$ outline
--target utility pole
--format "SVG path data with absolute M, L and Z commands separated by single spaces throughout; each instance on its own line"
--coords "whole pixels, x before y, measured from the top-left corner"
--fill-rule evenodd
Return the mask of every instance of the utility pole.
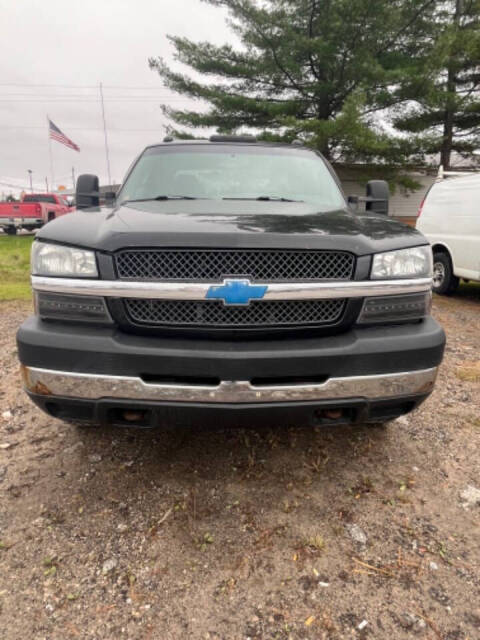
M 73 165 L 72 168 L 72 178 L 73 188 L 75 191 L 76 187 L 75 172 Z
M 33 173 L 31 169 L 28 169 L 27 171 L 29 175 L 30 185 L 30 189 L 33 194 L 32 172 Z
M 107 172 L 109 184 L 109 187 L 111 187 L 111 178 L 110 165 L 108 144 L 107 131 L 105 113 L 102 82 L 99 86 L 100 92 L 102 115 L 104 132 L 105 148 L 106 156 Z
M 49 178 L 45 177 L 46 191 L 48 194 L 49 190 L 48 179 Z

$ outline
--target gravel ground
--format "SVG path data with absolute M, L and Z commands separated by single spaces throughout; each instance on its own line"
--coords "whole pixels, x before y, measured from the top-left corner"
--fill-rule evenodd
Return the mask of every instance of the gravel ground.
M 480 289 L 465 290 L 453 299 L 435 299 L 435 314 L 447 330 L 449 341 L 436 392 L 419 411 L 386 427 L 255 430 L 191 429 L 177 435 L 116 429 L 82 431 L 40 413 L 20 389 L 14 337 L 18 325 L 29 312 L 29 304 L 0 304 L 2 327 L 0 342 L 0 636 L 2 640 L 131 639 L 333 639 L 348 638 L 473 640 L 480 638 L 479 452 L 480 434 Z

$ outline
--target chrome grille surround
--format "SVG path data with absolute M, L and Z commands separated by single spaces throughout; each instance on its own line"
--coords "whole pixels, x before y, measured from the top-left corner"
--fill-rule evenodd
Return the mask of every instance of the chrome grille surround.
M 269 282 L 280 282 L 332 280 L 352 280 L 356 261 L 353 255 L 344 251 L 263 249 L 126 249 L 115 253 L 115 263 L 118 277 L 123 280 L 156 281 L 205 281 L 218 282 L 227 277 L 247 277 L 254 281 Z
M 240 314 L 250 311 L 257 314 L 257 307 L 277 303 L 277 307 L 265 307 L 266 311 L 263 316 L 252 316 L 252 322 L 241 325 L 235 324 L 234 328 L 268 327 L 274 320 L 278 326 L 290 327 L 295 319 L 295 326 L 311 326 L 321 324 L 340 324 L 347 300 L 376 296 L 392 296 L 431 291 L 432 278 L 416 278 L 380 281 L 341 281 L 268 283 L 263 299 L 250 302 L 249 306 L 236 307 L 232 305 L 215 312 L 220 315 L 213 319 L 221 327 L 228 327 L 235 312 L 239 315 L 234 317 L 235 321 L 245 319 Z M 54 293 L 124 299 L 124 313 L 127 303 L 131 308 L 131 314 L 125 319 L 138 324 L 149 324 L 160 317 L 164 326 L 200 326 L 197 305 L 224 305 L 220 301 L 206 300 L 211 284 L 198 282 L 170 282 L 110 280 L 41 276 L 33 275 L 31 279 L 34 292 L 44 291 Z M 190 309 L 190 316 L 186 316 L 188 324 L 184 325 L 170 321 L 167 311 L 183 311 L 185 323 L 185 312 Z M 156 303 L 165 305 L 159 317 L 155 308 Z M 168 303 L 185 303 L 185 307 L 167 307 Z M 253 320 L 269 320 L 267 324 L 255 325 Z M 296 308 L 304 316 L 299 318 L 291 310 Z M 191 319 L 191 308 L 195 310 L 195 324 Z M 333 302 L 338 306 L 328 307 L 327 302 Z M 209 313 L 216 308 L 208 306 Z M 149 326 L 163 326 L 158 323 Z M 335 310 L 339 315 L 336 321 Z M 147 306 L 141 307 L 142 302 Z

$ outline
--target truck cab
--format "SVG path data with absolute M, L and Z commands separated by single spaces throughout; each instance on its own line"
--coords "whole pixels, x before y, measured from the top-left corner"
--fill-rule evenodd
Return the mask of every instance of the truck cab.
M 18 350 L 25 388 L 32 400 L 50 415 L 78 423 L 146 426 L 208 423 L 337 424 L 387 421 L 413 410 L 432 392 L 445 345 L 445 333 L 431 316 L 432 251 L 421 232 L 388 218 L 387 184 L 377 180 L 368 184 L 365 213 L 347 202 L 331 165 L 318 153 L 301 145 L 268 144 L 249 138 L 215 137 L 207 141 L 167 141 L 147 147 L 137 158 L 109 206 L 99 207 L 98 177 L 82 175 L 77 182 L 77 212 L 54 221 L 38 232 L 32 251 L 32 281 L 36 311 L 17 331 Z

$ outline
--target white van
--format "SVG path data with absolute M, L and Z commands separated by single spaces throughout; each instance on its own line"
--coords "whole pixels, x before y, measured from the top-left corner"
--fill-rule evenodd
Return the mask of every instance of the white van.
M 429 240 L 432 246 L 434 257 L 434 268 L 433 289 L 436 293 L 448 295 L 454 292 L 458 286 L 460 279 L 480 281 L 480 174 L 472 174 L 467 176 L 447 178 L 436 182 L 428 192 L 422 204 L 416 226 Z

